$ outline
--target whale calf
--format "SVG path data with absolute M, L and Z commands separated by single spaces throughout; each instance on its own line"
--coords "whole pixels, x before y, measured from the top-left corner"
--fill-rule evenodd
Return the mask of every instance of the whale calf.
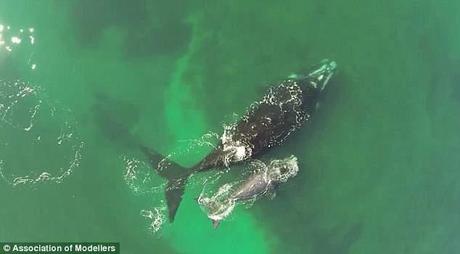
M 237 203 L 243 203 L 249 201 L 254 201 L 263 196 L 273 195 L 275 190 L 280 184 L 297 175 L 299 169 L 298 168 L 297 158 L 292 155 L 291 156 L 281 160 L 273 160 L 267 165 L 263 164 L 258 166 L 258 170 L 242 182 L 235 187 L 230 184 L 225 184 L 221 186 L 215 195 L 208 197 L 201 195 L 197 198 L 197 201 L 206 213 L 212 222 L 214 228 L 218 227 L 220 221 L 229 216 Z
M 227 168 L 233 164 L 256 158 L 273 147 L 280 145 L 294 132 L 311 119 L 318 107 L 318 101 L 327 84 L 336 71 L 336 62 L 324 59 L 308 73 L 303 75 L 295 75 L 270 87 L 262 99 L 252 104 L 241 118 L 234 124 L 225 128 L 220 140 L 215 149 L 202 160 L 191 168 L 184 168 L 149 148 L 141 145 L 141 150 L 146 154 L 152 166 L 160 176 L 167 179 L 167 183 L 165 193 L 168 210 L 169 220 L 173 222 L 184 192 L 187 180 L 193 173 L 222 168 Z

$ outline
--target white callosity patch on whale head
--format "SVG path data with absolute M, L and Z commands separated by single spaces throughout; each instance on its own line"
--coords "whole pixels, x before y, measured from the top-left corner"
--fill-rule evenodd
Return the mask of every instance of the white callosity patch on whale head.
M 298 164 L 297 157 L 296 157 L 292 155 L 284 159 L 271 161 L 267 168 L 268 168 L 268 172 L 267 172 L 269 180 L 271 181 L 282 182 L 287 182 L 288 179 L 293 177 L 296 176 L 299 170 Z

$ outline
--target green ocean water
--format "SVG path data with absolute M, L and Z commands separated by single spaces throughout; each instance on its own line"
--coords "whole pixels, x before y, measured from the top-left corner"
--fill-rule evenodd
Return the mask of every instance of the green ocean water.
M 460 135 L 460 1 L 362 1 L 244 1 L 44 0 L 0 0 L 0 241 L 120 241 L 121 253 L 304 253 L 327 254 L 350 253 L 457 253 L 460 248 Z M 278 189 L 276 198 L 260 200 L 248 209 L 240 207 L 215 230 L 195 201 L 208 174 L 192 176 L 174 224 L 151 225 L 165 214 L 161 179 L 154 174 L 136 145 L 141 143 L 166 154 L 178 153 L 177 162 L 188 166 L 202 158 L 209 149 L 200 147 L 188 153 L 182 152 L 208 132 L 221 133 L 223 124 L 262 96 L 268 84 L 307 69 L 324 58 L 334 59 L 338 65 L 338 72 L 329 86 L 314 120 L 283 145 L 273 150 L 267 158 L 280 158 L 293 153 L 299 160 L 300 174 Z

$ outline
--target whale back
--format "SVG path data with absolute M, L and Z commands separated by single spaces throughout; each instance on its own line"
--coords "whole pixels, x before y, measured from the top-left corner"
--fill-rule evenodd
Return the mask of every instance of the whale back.
M 258 173 L 260 174 L 255 174 L 250 177 L 235 190 L 232 194 L 231 199 L 238 201 L 245 201 L 253 199 L 259 196 L 263 195 L 272 189 L 272 185 L 271 182 L 264 173 Z
M 317 98 L 317 92 L 313 89 L 302 89 L 302 83 L 298 80 L 289 79 L 269 89 L 268 93 L 259 101 L 252 104 L 246 113 L 236 125 L 232 128 L 232 139 L 236 142 L 243 143 L 250 148 L 253 156 L 270 148 L 283 143 L 288 136 L 302 126 L 310 117 L 314 111 Z

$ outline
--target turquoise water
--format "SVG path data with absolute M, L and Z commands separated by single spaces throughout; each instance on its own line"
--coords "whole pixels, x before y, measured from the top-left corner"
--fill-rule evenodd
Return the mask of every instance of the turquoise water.
M 2 180 L 0 184 L 0 241 L 119 241 L 123 253 L 456 253 L 459 248 L 460 172 L 460 137 L 457 133 L 460 128 L 460 33 L 459 2 L 455 1 L 294 1 L 132 1 L 110 0 L 50 1 L 4 1 L 0 2 L 1 43 L 0 48 L 0 143 L 0 165 Z M 171 224 L 161 221 L 166 214 L 161 182 L 135 146 L 141 142 L 165 154 L 177 153 L 176 161 L 188 166 L 202 158 L 209 149 L 203 146 L 184 152 L 206 133 L 222 131 L 222 126 L 263 94 L 268 84 L 308 68 L 324 58 L 335 59 L 339 72 L 328 88 L 315 119 L 285 144 L 271 152 L 268 158 L 280 158 L 293 153 L 299 158 L 300 174 L 279 188 L 275 199 L 258 200 L 251 208 L 239 207 L 216 231 L 196 203 L 205 179 L 213 174 L 195 175 L 189 184 L 175 222 Z

